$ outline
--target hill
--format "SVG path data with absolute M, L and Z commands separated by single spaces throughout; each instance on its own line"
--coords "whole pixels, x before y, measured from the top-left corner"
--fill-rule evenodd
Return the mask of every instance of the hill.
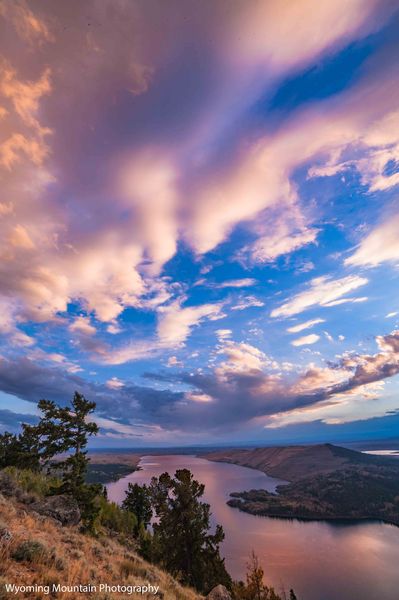
M 137 595 L 146 599 L 155 597 L 173 600 L 199 600 L 203 597 L 191 590 L 180 585 L 168 574 L 142 559 L 136 552 L 133 545 L 121 543 L 116 536 L 109 533 L 93 537 L 80 533 L 77 526 L 63 526 L 56 519 L 36 513 L 34 496 L 8 484 L 0 490 L 0 599 L 12 597 L 37 599 L 51 597 L 72 599 L 85 597 L 99 600 L 132 597 L 127 586 L 139 586 L 141 590 Z M 48 585 L 52 591 L 59 585 L 72 589 L 77 585 L 91 585 L 87 593 L 60 591 L 47 594 L 43 587 Z M 7 592 L 5 585 L 33 586 L 22 592 Z M 125 586 L 126 592 L 110 593 L 119 586 Z M 110 586 L 110 590 L 101 588 L 101 584 Z
M 232 463 L 260 470 L 271 476 L 290 481 L 285 485 L 279 485 L 275 494 L 262 489 L 231 493 L 228 504 L 250 514 L 284 518 L 317 519 L 329 520 L 336 519 L 379 519 L 399 526 L 399 463 L 397 459 L 370 455 L 328 444 L 309 446 L 298 446 L 221 451 L 204 455 L 210 460 Z
M 360 452 L 329 444 L 319 444 L 319 445 L 268 447 L 249 449 L 229 449 L 204 454 L 202 457 L 212 461 L 231 463 L 259 470 L 270 476 L 290 481 L 296 481 L 305 477 L 323 475 L 355 466 L 368 464 L 373 465 L 390 464 L 394 459 L 390 459 L 364 454 Z
M 326 474 L 304 478 L 290 484 L 278 486 L 275 494 L 262 490 L 254 490 L 232 493 L 228 504 L 250 514 L 286 518 L 296 518 L 310 520 L 343 520 L 372 519 L 381 520 L 399 526 L 399 469 L 393 466 L 389 467 L 367 465 L 361 468 L 351 467 Z

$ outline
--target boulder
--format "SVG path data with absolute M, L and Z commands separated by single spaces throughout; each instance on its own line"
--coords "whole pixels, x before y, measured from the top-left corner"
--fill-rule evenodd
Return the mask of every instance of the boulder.
M 34 511 L 42 515 L 50 517 L 58 521 L 63 525 L 74 525 L 78 524 L 81 518 L 81 515 L 79 507 L 76 501 L 73 497 L 66 495 L 56 495 L 48 497 L 43 500 L 34 503 L 30 506 Z
M 219 585 L 214 588 L 211 591 L 206 597 L 207 600 L 232 600 L 232 596 L 226 588 L 226 587 L 222 585 Z

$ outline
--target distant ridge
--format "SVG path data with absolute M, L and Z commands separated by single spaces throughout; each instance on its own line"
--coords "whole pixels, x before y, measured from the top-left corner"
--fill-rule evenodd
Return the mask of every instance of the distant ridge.
M 384 457 L 374 456 L 327 443 L 326 444 L 271 447 L 263 447 L 251 449 L 228 449 L 207 453 L 201 456 L 211 461 L 231 463 L 259 470 L 271 476 L 289 481 L 296 481 L 302 478 L 314 475 L 322 475 L 345 469 L 351 466 L 363 464 L 378 465 L 398 464 L 397 460 Z

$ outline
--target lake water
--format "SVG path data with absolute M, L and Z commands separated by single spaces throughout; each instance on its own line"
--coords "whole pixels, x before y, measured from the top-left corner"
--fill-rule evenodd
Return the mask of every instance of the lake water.
M 265 580 L 279 590 L 284 586 L 286 590 L 293 586 L 300 600 L 399 600 L 399 528 L 376 522 L 362 522 L 341 524 L 324 522 L 307 522 L 259 517 L 243 513 L 226 505 L 230 492 L 261 488 L 273 491 L 280 482 L 258 471 L 234 465 L 211 462 L 197 457 L 184 455 L 144 456 L 140 462 L 141 470 L 107 486 L 109 499 L 118 502 L 122 501 L 129 482 L 148 483 L 152 476 L 158 476 L 167 470 L 172 475 L 178 468 L 189 468 L 197 479 L 206 485 L 204 498 L 211 506 L 214 521 L 223 525 L 226 537 L 221 549 L 228 569 L 234 578 L 245 579 L 246 563 L 252 550 L 259 556 L 265 571 Z

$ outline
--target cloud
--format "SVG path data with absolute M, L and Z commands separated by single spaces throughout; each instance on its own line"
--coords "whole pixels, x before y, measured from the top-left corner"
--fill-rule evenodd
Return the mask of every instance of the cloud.
M 165 307 L 160 307 L 159 312 L 159 319 L 157 328 L 157 332 L 160 343 L 165 346 L 170 347 L 178 346 L 186 340 L 190 333 L 191 329 L 206 319 L 211 320 L 216 320 L 222 317 L 222 304 L 206 304 L 195 306 L 181 307 L 181 301 L 177 301 Z
M 256 284 L 258 280 L 251 278 L 244 278 L 242 279 L 228 280 L 221 282 L 217 284 L 217 287 L 222 289 L 225 288 L 235 288 L 250 287 Z
M 353 266 L 365 266 L 374 267 L 384 262 L 391 262 L 394 264 L 399 264 L 399 238 L 398 234 L 399 228 L 399 214 L 390 216 L 390 218 L 375 228 L 361 241 L 359 246 L 355 252 L 351 256 L 346 259 L 345 264 Z
M 287 328 L 287 332 L 292 333 L 298 333 L 304 330 L 312 327 L 318 324 L 325 322 L 325 319 L 317 318 L 316 318 L 291 327 Z
M 1 222 L 0 257 L 4 265 L 0 274 L 0 291 L 12 295 L 18 306 L 18 318 L 40 322 L 53 321 L 73 303 L 111 326 L 127 307 L 143 307 L 142 298 L 182 243 L 202 254 L 225 240 L 238 224 L 245 224 L 255 239 L 247 247 L 251 260 L 269 261 L 316 241 L 317 232 L 310 217 L 303 210 L 293 176 L 298 167 L 358 141 L 366 131 L 365 146 L 387 144 L 386 138 L 377 139 L 379 122 L 386 132 L 393 128 L 386 119 L 396 96 L 394 80 L 387 66 L 376 85 L 366 72 L 358 87 L 343 95 L 340 108 L 334 100 L 296 111 L 276 128 L 235 131 L 235 126 L 262 94 L 275 88 L 282 79 L 382 27 L 392 12 L 388 2 L 375 2 L 360 11 L 340 1 L 308 12 L 309 0 L 302 0 L 288 10 L 278 2 L 242 5 L 227 15 L 217 4 L 210 11 L 198 6 L 198 32 L 195 39 L 205 65 L 199 69 L 195 94 L 185 95 L 184 110 L 181 106 L 181 89 L 191 89 L 191 73 L 177 57 L 195 61 L 199 51 L 188 55 L 186 40 L 192 33 L 184 16 L 157 6 L 105 2 L 83 5 L 74 1 L 68 13 L 46 2 L 30 7 L 25 2 L 2 3 L 2 15 L 8 27 L 15 28 L 19 37 L 2 36 L 1 52 L 5 56 L 0 84 L 2 126 L 4 130 L 1 151 L 4 205 L 14 207 Z M 153 19 L 166 21 L 163 40 L 160 45 Z M 218 43 L 211 46 L 205 42 L 216 31 Z M 226 132 L 232 133 L 232 144 L 224 144 Z M 215 149 L 222 145 L 227 150 L 216 157 Z M 297 13 L 311 15 L 298 23 Z M 65 101 L 71 118 L 65 119 Z
M 7 30 L 1 37 L 0 115 L 2 128 L 0 147 L 2 194 L 0 205 L 0 270 L 1 316 L 6 348 L 25 353 L 26 363 L 15 362 L 15 375 L 25 376 L 33 392 L 2 369 L 3 384 L 24 394 L 52 393 L 60 398 L 80 385 L 98 399 L 103 418 L 115 408 L 121 419 L 128 413 L 173 428 L 200 424 L 203 413 L 210 427 L 222 427 L 222 412 L 237 423 L 295 403 L 295 393 L 284 381 L 273 360 L 254 347 L 226 345 L 224 358 L 215 373 L 197 374 L 199 387 L 186 399 L 184 393 L 139 388 L 128 383 L 119 388 L 87 383 L 75 372 L 81 367 L 56 351 L 38 355 L 36 331 L 44 344 L 87 353 L 89 359 L 108 365 L 158 356 L 184 345 L 196 327 L 223 317 L 223 306 L 213 300 L 181 299 L 187 288 L 163 277 L 167 273 L 183 279 L 179 258 L 212 251 L 235 231 L 245 247 L 238 253 L 235 245 L 230 256 L 251 264 L 275 263 L 279 258 L 318 242 L 322 202 L 307 202 L 297 184 L 297 172 L 308 172 L 309 177 L 333 175 L 348 168 L 357 170 L 367 190 L 386 190 L 394 185 L 398 177 L 384 167 L 397 156 L 397 113 L 398 81 L 395 61 L 382 55 L 365 60 L 347 90 L 322 100 L 305 102 L 276 116 L 271 109 L 260 124 L 253 119 L 260 100 L 265 108 L 280 85 L 386 25 L 394 3 L 382 1 L 326 2 L 316 6 L 308 0 L 298 0 L 293 7 L 278 1 L 243 3 L 226 12 L 224 3 L 198 4 L 193 8 L 194 30 L 184 11 L 173 11 L 164 3 L 99 2 L 56 4 L 47 0 L 33 5 L 18 0 L 0 3 L 0 25 Z M 271 316 L 290 316 L 312 307 L 361 301 L 347 295 L 368 281 L 355 275 L 335 280 L 328 276 L 312 280 L 306 292 L 294 293 Z M 122 319 L 139 319 L 138 310 L 147 313 L 142 321 L 157 328 L 145 338 Z M 249 295 L 236 301 L 231 310 L 265 305 L 261 300 Z M 393 240 L 386 230 L 389 251 L 374 245 L 372 256 L 395 255 Z M 358 265 L 366 264 L 361 244 L 354 254 Z M 223 287 L 241 287 L 253 279 L 249 277 Z M 89 317 L 70 318 L 70 308 Z M 108 335 L 122 333 L 114 347 Z M 217 255 L 203 259 L 217 265 Z M 43 371 L 32 363 L 42 361 Z
M 312 279 L 308 285 L 308 289 L 295 295 L 289 300 L 271 311 L 272 318 L 282 317 L 286 317 L 298 314 L 314 306 L 334 306 L 334 303 L 353 301 L 353 299 L 341 299 L 342 296 L 368 283 L 366 278 L 355 275 L 351 275 L 338 279 L 333 279 L 328 276 L 324 276 Z
M 118 389 L 124 387 L 125 383 L 116 377 L 113 377 L 106 382 L 106 386 L 110 388 L 111 389 Z
M 229 376 L 229 374 L 238 372 L 247 373 L 260 370 L 263 368 L 272 366 L 273 362 L 260 350 L 252 345 L 243 342 L 239 343 L 227 341 L 221 350 L 219 350 L 219 354 L 223 354 L 227 359 L 217 367 L 216 372 L 221 378 L 225 378 Z
M 225 432 L 234 428 L 241 429 L 254 422 L 268 424 L 273 422 L 273 414 L 284 420 L 291 414 L 296 418 L 304 411 L 320 408 L 319 417 L 326 406 L 328 419 L 330 406 L 348 402 L 349 397 L 360 397 L 373 403 L 379 388 L 377 384 L 399 373 L 399 330 L 376 338 L 378 350 L 375 354 L 347 354 L 336 363 L 323 368 L 311 365 L 299 373 L 291 373 L 283 376 L 279 364 L 259 349 L 249 344 L 228 341 L 218 352 L 222 360 L 208 373 L 178 373 L 172 380 L 190 387 L 189 393 L 138 386 L 125 382 L 124 386 L 111 389 L 105 384 L 90 382 L 75 374 L 63 372 L 59 367 L 45 367 L 25 358 L 14 360 L 12 364 L 4 359 L 0 359 L 0 390 L 32 402 L 44 397 L 63 403 L 78 389 L 89 398 L 97 402 L 97 415 L 108 420 L 110 413 L 118 423 L 143 428 L 148 436 L 162 436 L 181 431 L 188 435 L 206 427 L 209 432 Z M 381 413 L 381 406 L 368 405 L 368 416 Z M 169 378 L 159 377 L 157 382 L 167 384 Z M 359 418 L 363 418 L 360 407 Z
M 304 336 L 295 340 L 291 341 L 291 345 L 296 346 L 311 345 L 317 342 L 320 338 L 320 336 L 315 334 L 309 334 L 311 335 Z
M 219 341 L 222 341 L 227 339 L 231 337 L 233 332 L 232 331 L 231 329 L 219 329 L 215 331 L 215 333 Z
M 116 346 L 110 346 L 101 342 L 95 341 L 91 350 L 94 358 L 103 364 L 116 365 L 145 358 L 157 356 L 168 350 L 182 347 L 187 339 L 191 334 L 193 329 L 205 321 L 213 321 L 221 319 L 225 316 L 222 311 L 223 303 L 207 304 L 192 306 L 182 306 L 186 298 L 180 298 L 166 305 L 158 306 L 157 311 L 157 335 L 152 338 L 139 339 Z M 79 341 L 87 344 L 87 339 Z
M 73 322 L 69 326 L 69 330 L 72 332 L 76 332 L 81 334 L 90 336 L 96 334 L 96 329 L 90 322 L 90 318 L 81 316 L 75 318 Z
M 264 306 L 264 302 L 257 298 L 253 296 L 247 296 L 240 299 L 237 304 L 233 305 L 230 310 L 244 310 L 251 307 L 262 307 Z
M 272 263 L 281 256 L 287 255 L 304 246 L 316 242 L 318 230 L 306 227 L 304 224 L 300 225 L 295 223 L 290 222 L 286 215 L 277 223 L 265 223 L 262 228 L 264 230 L 269 228 L 269 232 L 266 236 L 259 231 L 259 227 L 255 229 L 260 235 L 257 240 L 250 245 L 243 248 L 239 253 L 241 257 L 248 255 L 251 262 L 256 263 Z
M 4 17 L 11 22 L 19 36 L 30 45 L 41 45 L 46 42 L 51 42 L 55 40 L 48 26 L 43 20 L 38 18 L 30 9 L 26 3 L 22 0 L 15 0 L 12 2 L 2 2 L 0 5 L 0 15 Z
M 33 415 L 22 413 L 24 414 L 17 413 L 7 409 L 0 409 L 0 432 L 5 431 L 9 431 L 15 433 L 19 432 L 22 423 L 33 424 L 37 423 L 37 417 Z
M 181 367 L 183 366 L 183 362 L 179 360 L 178 360 L 176 356 L 171 356 L 170 358 L 169 356 L 167 363 L 167 367 Z

